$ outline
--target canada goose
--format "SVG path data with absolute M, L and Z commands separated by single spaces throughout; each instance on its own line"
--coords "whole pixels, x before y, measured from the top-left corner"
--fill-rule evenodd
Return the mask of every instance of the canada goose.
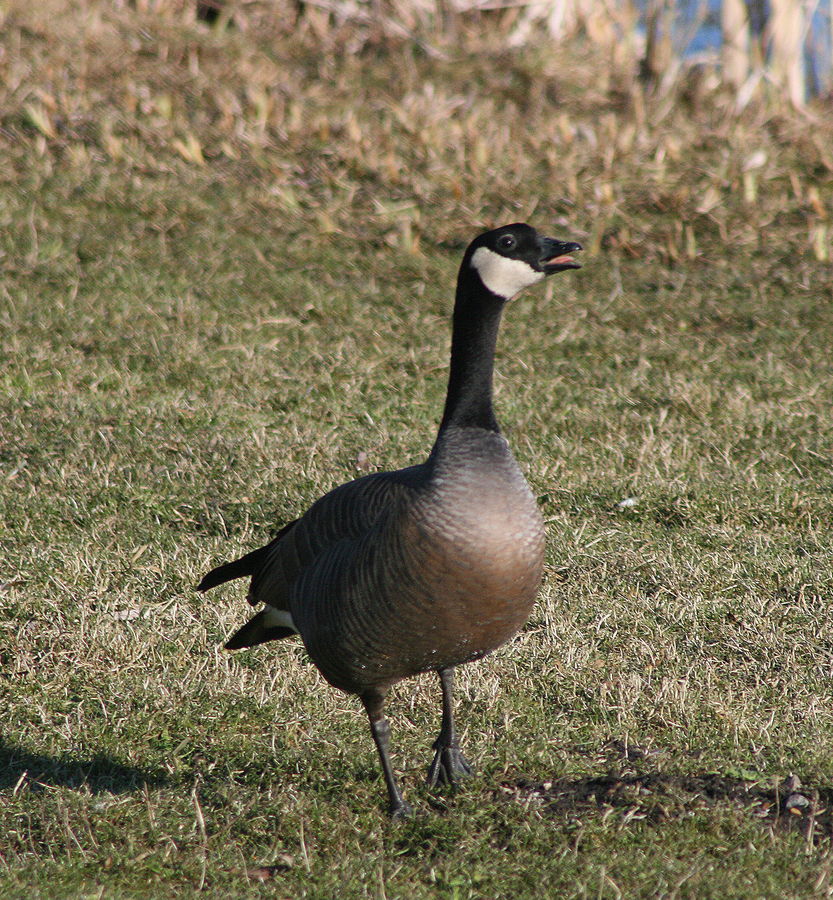
M 536 502 L 498 426 L 492 406 L 492 374 L 497 333 L 504 304 L 525 288 L 556 272 L 581 267 L 570 255 L 581 245 L 543 237 L 527 224 L 512 224 L 480 235 L 467 248 L 458 274 L 447 398 L 437 438 L 426 462 L 393 472 L 374 473 L 342 485 L 323 496 L 300 518 L 286 525 L 269 544 L 208 573 L 197 588 L 203 591 L 238 577 L 251 576 L 248 603 L 265 606 L 226 643 L 228 649 L 247 647 L 299 633 L 313 661 L 331 685 L 359 696 L 366 710 L 387 785 L 391 817 L 402 818 L 411 812 L 394 778 L 389 755 L 389 725 L 384 715 L 384 700 L 392 683 L 430 669 L 440 674 L 443 720 L 428 774 L 428 784 L 452 783 L 472 771 L 459 746 L 452 709 L 453 667 L 485 655 L 513 636 L 528 618 L 541 581 L 545 530 Z

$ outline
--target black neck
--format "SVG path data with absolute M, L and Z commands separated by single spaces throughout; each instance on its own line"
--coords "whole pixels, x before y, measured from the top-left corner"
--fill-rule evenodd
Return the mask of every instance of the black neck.
M 496 432 L 500 430 L 494 414 L 492 399 L 492 381 L 496 343 L 504 301 L 485 288 L 476 272 L 464 261 L 458 281 L 453 323 L 450 370 L 446 402 L 439 433 L 450 427 L 476 427 Z

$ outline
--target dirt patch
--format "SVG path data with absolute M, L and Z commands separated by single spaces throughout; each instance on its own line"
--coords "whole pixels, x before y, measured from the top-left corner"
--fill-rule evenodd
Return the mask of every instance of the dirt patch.
M 640 821 L 658 825 L 666 821 L 705 810 L 730 806 L 740 809 L 769 828 L 784 831 L 799 831 L 807 841 L 816 844 L 833 836 L 833 786 L 803 785 L 796 775 L 768 779 L 709 772 L 698 774 L 682 774 L 629 766 L 634 759 L 650 759 L 651 754 L 630 747 L 622 768 L 604 775 L 580 777 L 564 776 L 542 781 L 520 779 L 502 786 L 502 793 L 511 795 L 520 802 L 536 806 L 545 814 L 562 817 L 569 822 L 578 822 L 590 815 L 618 815 L 624 822 Z

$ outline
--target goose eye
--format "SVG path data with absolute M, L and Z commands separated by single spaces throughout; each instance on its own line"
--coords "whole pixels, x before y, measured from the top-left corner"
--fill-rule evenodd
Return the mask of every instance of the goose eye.
M 512 250 L 516 246 L 516 242 L 515 238 L 511 235 L 507 234 L 500 237 L 497 243 L 498 247 L 502 250 Z

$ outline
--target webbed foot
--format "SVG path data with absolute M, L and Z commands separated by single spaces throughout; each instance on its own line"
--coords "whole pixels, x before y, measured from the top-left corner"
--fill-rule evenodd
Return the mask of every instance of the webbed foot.
M 391 803 L 388 810 L 390 819 L 395 822 L 400 822 L 413 817 L 414 814 L 413 809 L 407 801 L 402 800 L 400 803 Z
M 450 746 L 440 743 L 439 738 L 434 745 L 436 752 L 428 771 L 427 780 L 428 786 L 433 787 L 439 784 L 457 784 L 462 779 L 472 774 L 473 768 L 463 755 L 459 745 Z

